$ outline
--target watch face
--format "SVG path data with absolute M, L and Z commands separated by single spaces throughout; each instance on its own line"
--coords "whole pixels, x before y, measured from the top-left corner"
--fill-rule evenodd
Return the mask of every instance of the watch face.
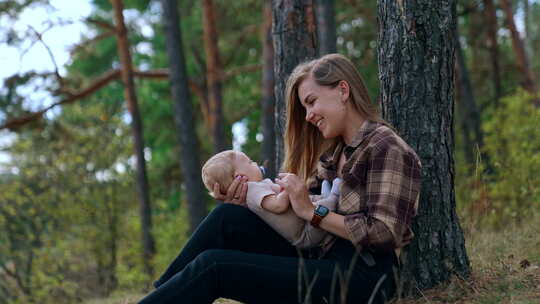
M 326 207 L 322 205 L 317 205 L 317 206 L 314 212 L 318 215 L 322 217 L 326 216 L 329 212 L 329 209 Z

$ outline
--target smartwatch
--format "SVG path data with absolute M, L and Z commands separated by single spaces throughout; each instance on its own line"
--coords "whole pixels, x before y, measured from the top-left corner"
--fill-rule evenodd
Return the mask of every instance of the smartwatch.
M 319 225 L 323 218 L 328 215 L 329 211 L 330 210 L 326 207 L 322 205 L 316 205 L 313 216 L 311 220 L 311 225 L 315 227 L 319 227 Z

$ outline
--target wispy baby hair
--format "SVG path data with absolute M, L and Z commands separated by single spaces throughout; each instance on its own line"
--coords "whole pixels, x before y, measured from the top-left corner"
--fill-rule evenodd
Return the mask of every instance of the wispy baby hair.
M 216 154 L 206 161 L 202 168 L 202 179 L 205 186 L 208 190 L 210 195 L 214 198 L 213 188 L 214 184 L 218 183 L 220 187 L 220 192 L 225 193 L 232 182 L 234 178 L 234 164 L 235 152 L 231 150 L 227 150 Z

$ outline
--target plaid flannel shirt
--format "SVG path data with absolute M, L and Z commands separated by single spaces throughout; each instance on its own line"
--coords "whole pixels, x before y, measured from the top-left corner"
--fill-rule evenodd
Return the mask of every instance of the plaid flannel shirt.
M 413 232 L 410 228 L 412 219 L 416 214 L 421 183 L 421 163 L 415 152 L 390 128 L 380 123 L 366 121 L 362 125 L 349 147 L 341 143 L 322 154 L 318 164 L 317 174 L 310 184 L 310 189 L 317 188 L 324 179 L 333 180 L 337 175 L 337 166 L 342 150 L 345 154 L 346 160 L 342 170 L 343 182 L 339 201 L 336 212 L 344 216 L 345 229 L 358 252 L 368 249 L 373 252 L 377 252 L 394 250 L 402 247 L 409 243 L 413 236 Z M 336 236 L 330 234 L 323 241 L 320 256 L 324 255 L 334 243 Z

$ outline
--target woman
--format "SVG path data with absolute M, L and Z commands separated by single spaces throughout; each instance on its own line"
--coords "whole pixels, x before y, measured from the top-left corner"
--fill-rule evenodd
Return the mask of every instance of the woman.
M 375 302 L 381 302 L 393 295 L 395 287 L 393 269 L 397 262 L 396 253 L 413 238 L 410 225 L 416 210 L 420 186 L 420 163 L 416 154 L 377 113 L 371 102 L 362 79 L 350 60 L 338 54 L 331 54 L 297 66 L 289 77 L 287 85 L 287 124 L 285 138 L 286 155 L 282 173 L 276 181 L 288 192 L 293 210 L 298 216 L 331 233 L 316 250 L 299 251 L 246 208 L 238 205 L 244 205 L 247 187 L 242 176 L 236 179 L 224 195 L 214 188 L 218 199 L 229 202 L 214 209 L 201 224 L 178 256 L 155 284 L 157 288 L 140 303 L 212 303 L 215 298 L 223 297 L 249 303 L 366 303 L 372 297 Z M 337 176 L 343 179 L 337 211 L 331 212 L 309 202 L 309 191 L 316 191 L 323 179 L 332 180 Z

